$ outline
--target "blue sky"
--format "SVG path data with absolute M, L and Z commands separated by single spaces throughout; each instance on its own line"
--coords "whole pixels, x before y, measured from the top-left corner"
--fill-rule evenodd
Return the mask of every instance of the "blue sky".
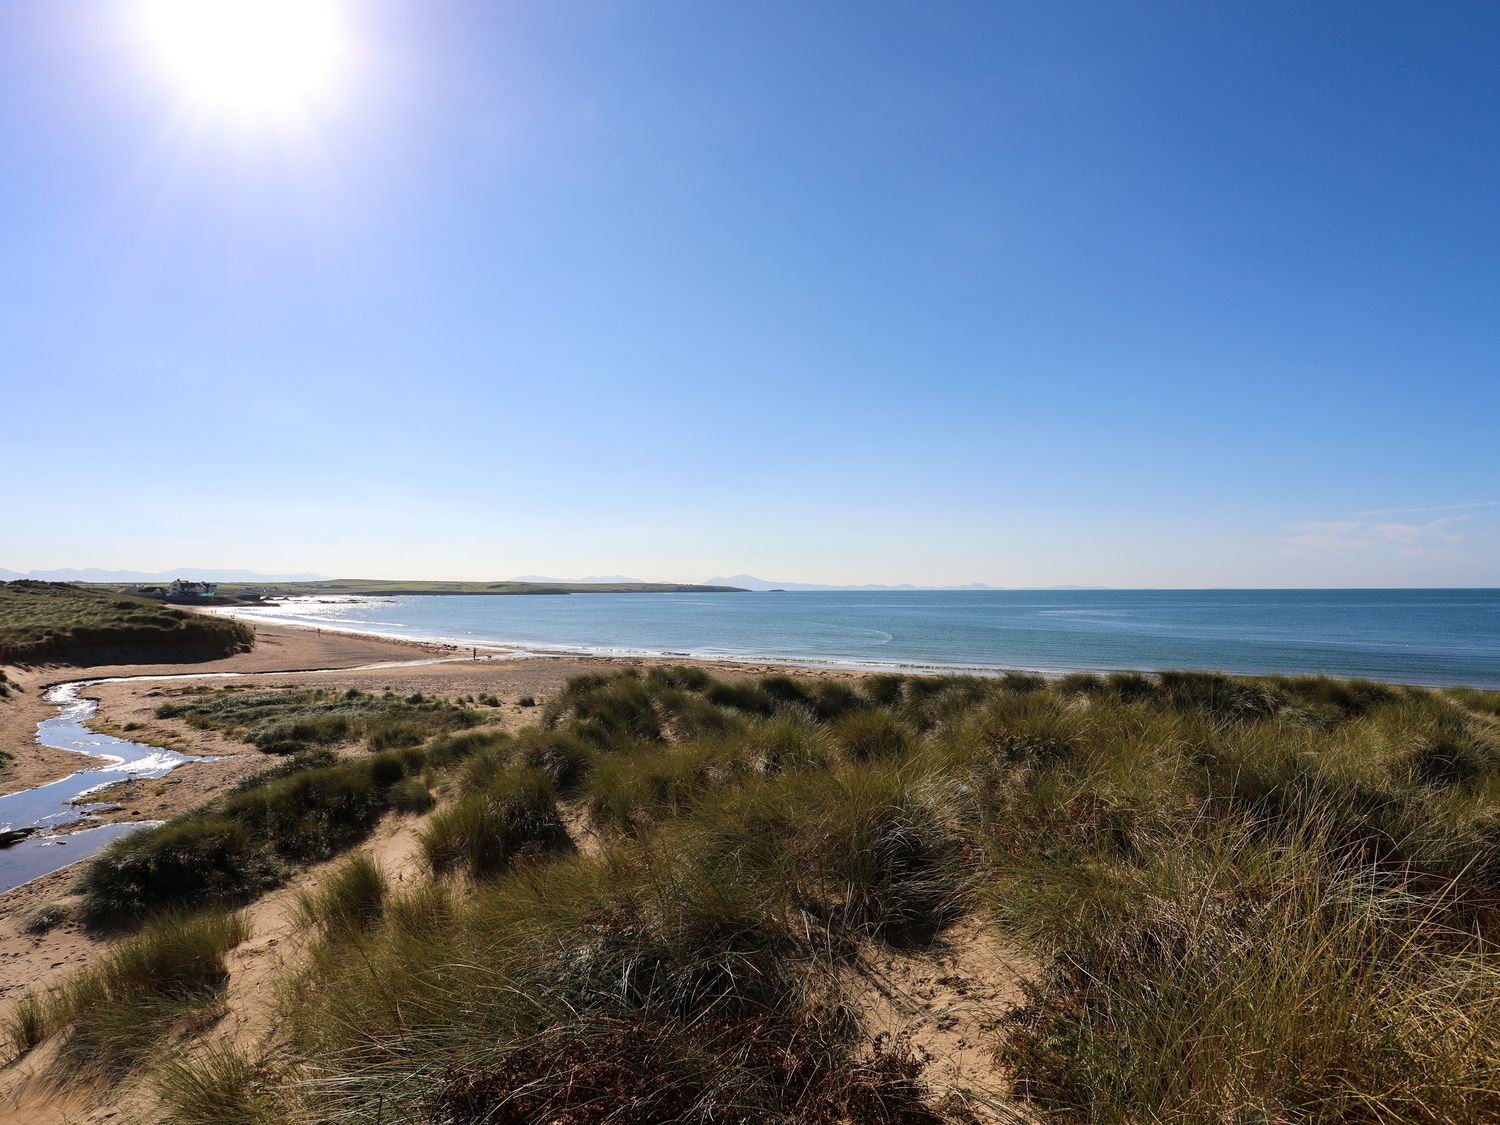
M 467 578 L 615 572 L 682 581 L 742 571 L 804 581 L 1185 586 L 1500 585 L 1500 7 L 1490 4 L 753 4 L 364 2 L 346 6 L 348 61 L 318 107 L 273 122 L 201 111 L 138 39 L 141 3 L 0 0 L 0 398 L 6 419 L 0 567 L 228 565 L 349 576 Z

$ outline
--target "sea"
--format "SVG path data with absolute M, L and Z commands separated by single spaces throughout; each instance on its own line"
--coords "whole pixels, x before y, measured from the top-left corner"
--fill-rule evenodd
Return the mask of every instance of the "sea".
M 235 616 L 469 646 L 501 645 L 548 652 L 770 661 L 896 671 L 1107 670 L 1213 669 L 1244 674 L 1322 674 L 1430 685 L 1465 685 L 1500 690 L 1500 589 L 1350 590 L 1126 590 L 807 592 L 486 596 L 446 595 L 299 598 L 232 610 Z

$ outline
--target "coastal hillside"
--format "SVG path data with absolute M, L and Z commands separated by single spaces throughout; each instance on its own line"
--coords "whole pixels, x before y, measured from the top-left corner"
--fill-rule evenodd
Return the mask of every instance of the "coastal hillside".
M 400 595 L 561 595 L 583 593 L 706 593 L 745 592 L 739 588 L 728 585 L 636 582 L 630 581 L 577 583 L 511 580 L 488 582 L 380 580 L 369 579 L 332 579 L 317 582 L 247 583 L 220 583 L 218 595 L 228 598 L 331 595 L 395 596 Z
M 239 622 L 180 611 L 156 601 L 68 584 L 21 580 L 0 584 L 0 663 L 62 663 L 82 665 L 120 661 L 183 662 L 216 659 L 249 649 L 255 640 L 252 630 Z
M 143 1118 L 188 1123 L 371 1120 L 464 1123 L 860 1122 L 1337 1121 L 1500 1120 L 1500 695 L 1314 678 L 1243 679 L 1208 673 L 970 677 L 716 678 L 700 668 L 660 666 L 575 678 L 535 710 L 490 699 L 342 692 L 193 690 L 157 714 L 292 753 L 203 808 L 114 844 L 83 870 L 74 917 L 127 935 L 86 970 L 10 1005 L 7 1028 L 17 1057 L 146 1098 Z M 277 940 L 256 928 L 290 918 Z

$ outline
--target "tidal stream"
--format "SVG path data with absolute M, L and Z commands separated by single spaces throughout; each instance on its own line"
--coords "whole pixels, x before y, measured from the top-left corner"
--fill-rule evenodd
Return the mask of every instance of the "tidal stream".
M 84 725 L 97 711 L 96 701 L 80 697 L 80 690 L 92 681 L 76 681 L 54 686 L 44 699 L 59 706 L 59 714 L 38 724 L 37 741 L 42 745 L 88 755 L 105 762 L 97 768 L 81 770 L 56 781 L 0 797 L 0 840 L 15 841 L 0 851 L 0 893 L 92 855 L 113 840 L 155 821 L 110 823 L 96 828 L 62 831 L 114 806 L 86 799 L 94 792 L 126 780 L 160 778 L 186 762 L 209 760 L 96 732 Z
M 38 723 L 37 740 L 40 745 L 78 752 L 101 760 L 104 764 L 25 790 L 0 797 L 0 894 L 96 854 L 115 839 L 161 821 L 112 822 L 91 828 L 77 826 L 116 806 L 86 799 L 98 790 L 126 780 L 161 778 L 182 764 L 217 760 L 213 757 L 193 756 L 96 732 L 85 724 L 97 712 L 98 702 L 80 696 L 81 689 L 96 683 L 206 679 L 250 679 L 262 676 L 284 677 L 326 672 L 354 672 L 458 661 L 468 657 L 443 657 L 378 663 L 351 668 L 252 673 L 186 673 L 104 678 L 63 683 L 50 688 L 43 698 L 59 707 L 59 715 Z M 491 654 L 490 658 L 516 658 L 527 653 Z

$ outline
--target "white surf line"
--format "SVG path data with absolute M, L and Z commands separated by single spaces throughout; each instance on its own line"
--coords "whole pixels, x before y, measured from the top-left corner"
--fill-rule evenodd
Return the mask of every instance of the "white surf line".
M 770 654 L 674 651 L 626 646 L 595 646 L 488 640 L 482 642 L 439 634 L 403 634 L 353 628 L 349 622 L 337 622 L 338 628 L 308 620 L 258 614 L 235 607 L 218 607 L 201 612 L 272 626 L 309 630 L 324 634 L 457 649 L 477 649 L 485 659 L 520 659 L 535 658 L 601 660 L 638 659 L 662 660 L 683 659 L 730 666 L 770 666 L 812 671 L 829 670 L 863 673 L 887 672 L 918 675 L 970 675 L 994 679 L 1016 671 L 1055 679 L 1080 671 L 1103 674 L 1134 669 L 1107 667 L 1031 667 L 1019 664 L 1002 666 L 957 663 L 882 661 L 832 657 L 804 657 Z M 471 656 L 456 656 L 408 663 L 470 662 Z M 403 666 L 394 662 L 387 667 Z

